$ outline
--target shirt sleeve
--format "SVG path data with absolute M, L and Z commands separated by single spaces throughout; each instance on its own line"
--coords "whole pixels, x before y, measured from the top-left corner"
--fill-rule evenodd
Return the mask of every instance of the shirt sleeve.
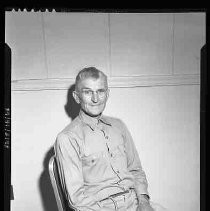
M 125 143 L 125 149 L 127 157 L 127 160 L 128 170 L 131 172 L 135 179 L 135 189 L 138 197 L 142 194 L 147 194 L 149 197 L 148 189 L 147 191 L 148 185 L 148 181 L 147 183 L 146 175 L 142 167 L 138 153 L 136 148 L 132 137 L 126 125 L 122 122 L 123 126 L 123 131 Z
M 80 153 L 80 149 L 75 135 L 59 134 L 57 137 L 54 147 L 56 160 L 57 160 L 59 173 L 61 180 L 62 187 L 70 205 L 80 211 L 88 211 L 90 210 L 95 211 L 94 207 L 98 207 L 97 201 L 93 196 L 87 195 L 85 191 L 82 170 L 82 163 Z

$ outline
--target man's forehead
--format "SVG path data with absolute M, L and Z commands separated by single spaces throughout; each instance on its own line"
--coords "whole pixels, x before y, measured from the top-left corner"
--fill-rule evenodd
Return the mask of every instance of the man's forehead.
M 98 86 L 107 87 L 107 81 L 105 77 L 101 76 L 102 77 L 96 78 L 90 77 L 83 79 L 79 82 L 79 87 L 82 88 L 85 86 L 85 87 Z

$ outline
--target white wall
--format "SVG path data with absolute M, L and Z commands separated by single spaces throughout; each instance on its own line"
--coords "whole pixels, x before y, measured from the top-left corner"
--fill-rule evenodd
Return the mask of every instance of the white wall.
M 73 19 L 70 25 L 66 24 L 60 25 L 60 21 L 66 22 L 67 14 L 60 14 L 55 18 L 49 14 L 33 13 L 29 14 L 25 13 L 9 13 L 6 17 L 6 34 L 7 42 L 12 50 L 12 139 L 12 182 L 14 193 L 14 198 L 11 202 L 11 211 L 18 211 L 28 210 L 35 211 L 56 211 L 57 209 L 47 169 L 48 161 L 53 152 L 51 148 L 57 135 L 71 120 L 65 110 L 68 97 L 68 88 L 72 82 L 79 64 L 85 65 L 88 61 L 92 63 L 95 54 L 96 66 L 102 68 L 108 75 L 111 82 L 111 91 L 105 114 L 121 118 L 126 123 L 132 134 L 149 181 L 149 190 L 152 200 L 164 206 L 170 211 L 198 211 L 200 204 L 200 136 L 199 110 L 200 106 L 200 48 L 205 44 L 204 27 L 204 14 L 164 14 L 150 17 L 146 14 L 126 16 L 99 14 L 98 18 L 91 15 L 87 18 L 79 17 L 79 24 Z M 78 47 L 76 43 L 87 39 L 92 40 L 92 35 L 97 37 L 95 49 L 88 54 L 88 48 L 84 51 L 83 46 Z M 127 67 L 118 61 L 120 53 L 123 59 L 127 54 Z M 82 28 L 89 36 L 74 36 Z M 125 37 L 120 34 L 129 26 L 129 32 Z M 57 34 L 56 27 L 60 27 L 64 34 Z M 70 55 L 75 56 L 73 62 L 65 55 Z M 190 35 L 182 30 L 187 27 L 190 31 Z M 151 34 L 158 21 L 159 27 L 154 30 L 155 34 Z M 167 38 L 167 43 L 163 42 L 163 33 Z M 82 56 L 75 60 L 80 53 L 88 58 Z M 73 29 L 72 39 L 66 35 L 70 35 Z M 68 42 L 75 48 L 69 48 Z M 136 29 L 139 23 L 143 26 Z M 83 28 L 87 24 L 92 27 Z M 133 28 L 129 23 L 133 22 Z M 145 49 L 142 52 L 140 46 Z M 147 60 L 151 56 L 152 60 Z M 124 68 L 121 73 L 120 68 Z
M 161 204 L 166 207 L 171 211 L 199 211 L 199 205 L 199 145 L 199 86 L 178 86 L 111 89 L 110 97 L 105 112 L 108 115 L 119 117 L 126 123 L 132 134 L 138 150 L 149 181 L 149 190 L 153 201 Z M 56 206 L 53 202 L 53 194 L 48 180 L 46 163 L 51 153 L 48 153 L 55 140 L 57 133 L 67 124 L 71 121 L 65 112 L 64 108 L 67 98 L 67 91 L 47 90 L 49 91 L 15 92 L 12 93 L 12 181 L 15 199 L 12 203 L 12 210 L 16 211 L 29 210 L 33 211 L 42 210 L 56 210 Z
M 111 98 L 107 108 L 106 112 L 112 115 L 121 117 L 127 124 L 132 134 L 141 158 L 143 165 L 148 177 L 149 183 L 149 189 L 153 201 L 158 202 L 172 211 L 179 210 L 179 211 L 194 210 L 199 210 L 200 170 L 200 160 L 199 123 L 199 86 L 176 86 L 172 87 L 156 87 L 113 90 Z

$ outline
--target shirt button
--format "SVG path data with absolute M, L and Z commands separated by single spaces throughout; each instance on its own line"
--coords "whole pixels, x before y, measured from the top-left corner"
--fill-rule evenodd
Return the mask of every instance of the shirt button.
M 108 136 L 105 136 L 105 139 L 108 139 Z
M 117 173 L 119 173 L 119 170 L 117 170 Z

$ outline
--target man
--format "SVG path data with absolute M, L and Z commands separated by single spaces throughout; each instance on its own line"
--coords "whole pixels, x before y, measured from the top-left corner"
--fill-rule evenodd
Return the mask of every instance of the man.
M 94 67 L 89 67 L 81 70 L 76 77 L 75 90 L 73 94 L 74 99 L 81 107 L 79 115 L 61 132 L 58 135 L 54 146 L 56 158 L 58 163 L 62 186 L 70 205 L 76 210 L 83 211 L 103 211 L 107 210 L 132 211 L 152 211 L 149 201 L 149 195 L 147 189 L 148 186 L 145 174 L 142 168 L 138 154 L 131 136 L 124 123 L 118 119 L 102 115 L 105 108 L 109 93 L 107 78 L 105 74 Z

